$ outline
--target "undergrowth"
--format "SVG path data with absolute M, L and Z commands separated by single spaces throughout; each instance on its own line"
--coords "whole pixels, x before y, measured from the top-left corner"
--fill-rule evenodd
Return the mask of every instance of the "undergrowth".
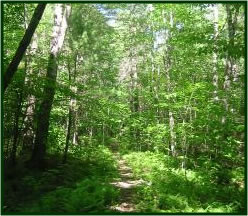
M 59 163 L 43 171 L 37 171 L 35 172 L 26 168 L 26 172 L 20 175 L 20 177 L 13 180 L 7 178 L 4 188 L 6 196 L 4 198 L 5 202 L 4 204 L 5 212 L 32 213 L 78 213 L 101 212 L 105 211 L 107 206 L 111 205 L 114 201 L 118 199 L 119 191 L 110 184 L 111 180 L 118 175 L 116 162 L 112 156 L 112 154 L 108 149 L 103 146 L 92 148 L 84 148 L 81 153 L 77 152 L 78 157 L 76 158 L 71 156 L 66 164 Z M 55 155 L 50 155 L 48 159 L 56 158 Z
M 185 170 L 178 167 L 175 159 L 162 153 L 142 152 L 135 152 L 124 155 L 124 157 L 132 168 L 135 176 L 149 182 L 138 189 L 138 196 L 137 200 L 139 200 L 137 207 L 142 212 L 166 212 L 170 213 L 191 212 L 220 212 L 233 213 L 242 212 L 244 209 L 244 188 L 238 186 L 232 182 L 228 184 L 217 184 L 212 177 L 209 169 L 204 172 L 197 170 Z M 230 177 L 235 181 L 236 173 Z M 236 172 L 241 172 L 243 171 L 236 170 Z

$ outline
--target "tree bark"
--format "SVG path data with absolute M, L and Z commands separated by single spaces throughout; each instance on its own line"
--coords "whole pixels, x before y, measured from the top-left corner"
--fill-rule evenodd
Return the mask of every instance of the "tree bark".
M 44 96 L 43 100 L 40 105 L 37 117 L 37 127 L 34 147 L 31 159 L 31 167 L 42 168 L 45 166 L 45 160 L 44 162 L 46 151 L 47 139 L 48 135 L 49 123 L 50 114 L 52 107 L 55 91 L 56 80 L 57 76 L 57 57 L 62 47 L 67 27 L 67 19 L 70 13 L 70 6 L 66 6 L 66 9 L 63 9 L 62 4 L 57 4 L 55 8 L 54 17 L 54 25 L 52 38 L 51 43 L 51 49 L 49 58 L 48 63 L 46 79 L 48 80 L 44 88 L 44 93 L 43 91 Z
M 20 63 L 27 48 L 30 43 L 32 37 L 37 27 L 45 9 L 46 5 L 45 3 L 39 3 L 34 12 L 33 16 L 27 29 L 20 43 L 12 60 L 8 66 L 6 71 L 4 75 L 4 93 L 5 91 L 12 79 Z
M 173 89 L 171 85 L 171 81 L 170 72 L 172 64 L 171 53 L 172 48 L 169 44 L 168 42 L 172 37 L 172 33 L 171 31 L 167 31 L 166 35 L 165 46 L 165 56 L 163 56 L 163 60 L 166 77 L 167 82 L 165 91 L 169 94 L 173 92 Z M 174 130 L 175 122 L 173 114 L 173 113 L 169 108 L 168 112 L 169 116 L 169 124 L 170 136 L 170 140 L 168 148 L 169 149 L 168 154 L 169 156 L 170 152 L 172 156 L 176 156 L 176 134 Z M 168 18 L 170 27 L 173 28 L 174 23 L 173 18 L 173 14 L 171 11 Z M 166 26 L 166 19 L 163 20 L 163 21 Z M 165 13 L 163 10 L 163 15 L 165 18 Z M 170 104 L 172 102 L 170 98 L 169 100 Z
M 34 116 L 36 100 L 35 96 L 31 93 L 27 95 L 28 106 L 26 112 L 27 115 L 25 116 L 24 121 L 23 140 L 23 150 L 29 149 L 29 150 L 33 148 L 34 140 L 35 137 L 34 122 L 35 121 Z M 38 36 L 35 32 L 30 46 L 26 53 L 26 59 L 27 65 L 26 70 L 25 85 L 27 86 L 31 85 L 29 75 L 37 75 L 37 72 L 34 72 L 34 70 L 31 64 L 37 52 L 38 44 Z

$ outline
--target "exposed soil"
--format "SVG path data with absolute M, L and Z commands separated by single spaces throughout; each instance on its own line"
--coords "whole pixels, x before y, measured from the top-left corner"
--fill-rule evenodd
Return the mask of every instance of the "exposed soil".
M 127 164 L 125 160 L 121 158 L 119 154 L 115 152 L 115 156 L 118 162 L 118 169 L 120 173 L 120 179 L 116 180 L 110 184 L 114 185 L 120 189 L 120 198 L 118 204 L 114 206 L 111 206 L 110 209 L 119 212 L 138 212 L 138 209 L 135 208 L 135 202 L 136 188 L 142 184 L 145 183 L 142 179 L 136 180 L 133 175 L 132 170 Z

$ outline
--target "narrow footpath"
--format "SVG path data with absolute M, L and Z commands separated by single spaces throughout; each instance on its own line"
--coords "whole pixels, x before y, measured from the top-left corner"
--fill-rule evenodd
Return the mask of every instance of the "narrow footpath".
M 114 206 L 111 206 L 110 209 L 119 212 L 138 212 L 138 209 L 135 208 L 136 188 L 141 185 L 145 183 L 145 181 L 141 179 L 137 180 L 135 180 L 133 175 L 132 170 L 127 164 L 125 160 L 123 160 L 119 154 L 120 153 L 114 153 L 116 158 L 118 162 L 118 168 L 120 175 L 120 179 L 116 180 L 110 184 L 114 185 L 120 189 L 120 198 L 118 204 Z

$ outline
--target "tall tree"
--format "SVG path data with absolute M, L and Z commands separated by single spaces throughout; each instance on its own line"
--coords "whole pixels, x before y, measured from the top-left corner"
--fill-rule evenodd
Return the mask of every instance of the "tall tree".
M 232 53 L 235 48 L 235 37 L 237 25 L 237 20 L 241 4 L 229 5 L 228 3 L 226 6 L 226 14 L 228 30 L 228 43 L 226 56 L 225 65 L 226 63 L 225 74 L 225 80 L 223 86 L 223 87 L 227 94 L 230 90 L 231 84 L 232 77 L 234 82 L 238 82 L 239 73 L 237 63 L 236 54 Z M 225 108 L 226 114 L 231 107 L 228 100 L 228 96 L 227 96 L 223 99 Z M 223 125 L 226 121 L 226 115 L 225 113 L 222 118 Z
M 22 144 L 23 150 L 28 148 L 32 149 L 34 141 L 34 116 L 35 104 L 36 100 L 34 94 L 33 96 L 33 92 L 27 94 L 27 107 L 25 108 L 23 120 L 23 131 L 22 129 L 23 135 L 23 139 Z M 33 66 L 34 62 L 35 56 L 37 56 L 38 44 L 38 34 L 35 32 L 32 38 L 30 45 L 27 50 L 25 54 L 25 76 L 24 85 L 30 87 L 28 86 L 32 86 L 32 81 L 31 76 L 34 75 L 35 70 Z M 24 16 L 28 15 L 28 9 L 26 5 L 24 5 Z M 27 20 L 25 24 L 26 29 L 28 26 Z M 26 17 L 26 21 L 27 19 L 29 17 Z
M 218 101 L 216 100 L 220 99 L 218 97 L 218 74 L 217 67 L 218 59 L 217 50 L 217 46 L 218 28 L 218 4 L 217 4 L 213 6 L 213 20 L 214 32 L 214 36 L 213 41 L 214 39 L 213 57 L 213 84 L 215 88 L 214 91 L 214 100 Z
M 5 91 L 12 79 L 20 63 L 27 48 L 30 43 L 32 37 L 39 23 L 45 9 L 46 5 L 45 3 L 39 3 L 35 10 L 29 25 L 20 43 L 12 60 L 8 66 L 4 75 L 4 91 Z
M 63 45 L 67 27 L 67 20 L 70 14 L 71 6 L 66 4 L 65 9 L 62 4 L 56 4 L 54 11 L 54 24 L 52 37 L 51 42 L 50 51 L 50 55 L 48 61 L 47 72 L 46 77 L 47 81 L 43 92 L 44 96 L 43 100 L 40 105 L 38 112 L 37 119 L 37 127 L 35 140 L 34 147 L 31 159 L 31 166 L 43 168 L 44 164 L 44 157 L 45 159 L 47 141 L 49 125 L 49 119 L 54 97 L 57 74 L 57 59 L 60 51 Z

